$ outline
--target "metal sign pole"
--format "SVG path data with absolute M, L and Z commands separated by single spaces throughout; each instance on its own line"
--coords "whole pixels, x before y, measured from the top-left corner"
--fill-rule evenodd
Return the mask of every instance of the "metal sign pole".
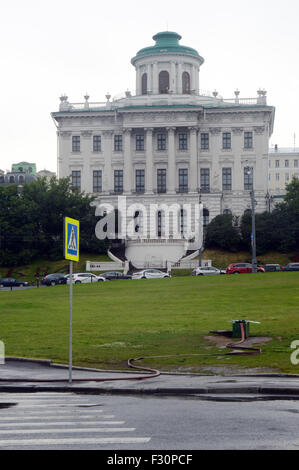
M 73 261 L 70 261 L 70 267 L 69 271 L 70 281 L 69 302 L 69 383 L 72 383 L 72 301 L 73 273 Z

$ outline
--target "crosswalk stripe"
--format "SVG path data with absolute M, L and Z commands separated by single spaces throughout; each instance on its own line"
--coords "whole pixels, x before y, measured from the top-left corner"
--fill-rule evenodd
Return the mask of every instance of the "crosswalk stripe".
M 135 431 L 135 428 L 101 428 L 98 427 L 94 428 L 84 428 L 78 429 L 78 428 L 70 430 L 68 428 L 67 430 L 59 428 L 46 429 L 40 428 L 42 429 L 37 429 L 31 430 L 33 429 L 15 430 L 0 430 L 0 434 L 15 434 L 13 435 L 22 434 L 34 434 L 39 433 L 37 434 L 48 433 L 81 433 L 90 432 L 95 433 L 126 432 L 130 432 Z
M 52 407 L 61 407 L 59 406 L 68 407 L 75 407 L 73 406 L 82 407 L 87 407 L 102 406 L 97 403 L 67 403 L 63 402 L 59 403 L 51 403 L 39 404 L 41 403 L 35 404 L 31 404 L 23 403 L 19 402 L 17 405 L 17 408 L 35 408 L 40 407 L 38 408 L 47 407 L 45 408 Z
M 57 416 L 57 413 L 45 414 L 43 413 L 42 417 L 41 417 L 39 413 L 38 415 L 32 414 L 24 415 L 16 417 L 16 415 L 6 416 L 6 415 L 2 418 L 1 419 L 0 423 L 2 424 L 6 422 L 7 421 L 17 421 L 22 420 L 22 422 L 26 422 L 28 420 L 39 420 L 42 418 L 43 422 L 44 421 L 48 421 L 53 419 L 53 418 L 57 421 L 59 420 L 59 416 Z M 85 415 L 87 414 L 81 415 L 67 414 L 62 417 L 61 416 L 61 420 L 70 419 L 78 420 L 90 418 L 95 418 L 94 414 L 90 415 Z M 102 415 L 98 418 L 105 419 L 110 419 L 115 418 L 115 415 Z
M 24 446 L 30 446 L 55 445 L 80 444 L 90 445 L 97 444 L 97 445 L 104 444 L 140 444 L 149 442 L 151 438 L 147 437 L 132 437 L 128 438 L 116 437 L 111 437 L 107 438 L 73 438 L 51 439 L 35 439 L 13 440 L 0 440 L 0 446 L 15 446 L 19 447 Z
M 37 426 L 50 426 L 57 425 L 62 426 L 66 426 L 95 425 L 121 425 L 125 423 L 125 421 L 71 421 L 65 422 L 67 421 L 52 421 L 48 422 L 40 421 L 39 422 L 25 421 L 14 423 L 6 423 L 1 420 L 1 424 L 2 428 L 5 427 L 14 427 Z

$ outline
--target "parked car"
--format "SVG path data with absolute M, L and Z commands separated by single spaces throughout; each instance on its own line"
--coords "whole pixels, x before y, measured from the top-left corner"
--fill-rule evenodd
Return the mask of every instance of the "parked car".
M 283 270 L 281 266 L 282 265 L 276 264 L 265 264 L 264 267 L 265 271 L 268 272 L 274 272 L 281 271 Z
M 1 278 L 0 281 L 0 287 L 21 287 L 28 286 L 29 284 L 28 282 L 24 281 L 20 281 L 10 277 L 11 278 Z
M 226 271 L 225 270 L 221 270 L 212 266 L 208 267 L 205 267 L 201 266 L 203 267 L 198 267 L 193 270 L 191 274 L 196 276 L 201 275 L 210 275 L 225 274 Z
M 87 283 L 98 282 L 107 280 L 103 277 L 94 275 L 95 274 L 89 273 L 74 273 L 72 279 L 74 284 Z M 67 280 L 67 284 L 71 283 L 70 282 L 70 275 L 68 275 L 66 276 Z
M 49 286 L 54 286 L 60 284 L 66 284 L 67 281 L 66 276 L 66 275 L 62 273 L 51 273 L 53 274 L 49 274 L 43 277 L 41 281 L 41 284 Z
M 226 273 L 229 274 L 235 274 L 248 273 L 252 273 L 252 264 L 248 263 L 233 263 L 235 264 L 230 264 L 226 269 Z M 265 270 L 263 267 L 259 266 L 257 268 L 257 272 L 265 272 Z
M 132 274 L 132 279 L 145 279 L 164 278 L 168 278 L 172 277 L 167 273 L 157 269 L 146 269 Z
M 293 262 L 295 263 L 289 263 L 285 266 L 284 266 L 283 270 L 286 271 L 299 271 L 299 263 L 297 262 Z
M 103 277 L 107 280 L 113 280 L 128 279 L 132 279 L 132 276 L 130 275 L 119 272 L 106 272 L 101 274 L 101 277 Z

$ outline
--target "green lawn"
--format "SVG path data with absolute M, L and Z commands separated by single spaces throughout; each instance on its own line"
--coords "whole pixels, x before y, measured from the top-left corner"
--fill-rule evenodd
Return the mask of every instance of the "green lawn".
M 228 367 L 267 368 L 278 372 L 299 373 L 299 367 L 290 363 L 291 341 L 299 338 L 299 273 L 275 273 L 198 277 L 189 276 L 157 280 L 114 281 L 89 285 L 74 285 L 73 312 L 73 365 L 113 369 L 125 368 L 130 357 L 167 355 L 171 357 L 145 359 L 141 363 L 166 370 L 193 371 L 202 372 L 215 365 Z M 5 343 L 6 355 L 51 359 L 65 364 L 68 359 L 68 286 L 53 287 L 0 293 L 0 339 Z M 218 348 L 204 338 L 213 329 L 231 329 L 231 319 L 246 319 L 261 321 L 260 325 L 251 324 L 251 336 L 271 337 L 272 341 L 262 345 L 262 354 L 253 356 L 226 356 L 222 354 L 228 350 Z M 218 352 L 219 356 L 194 356 L 194 354 L 206 354 Z

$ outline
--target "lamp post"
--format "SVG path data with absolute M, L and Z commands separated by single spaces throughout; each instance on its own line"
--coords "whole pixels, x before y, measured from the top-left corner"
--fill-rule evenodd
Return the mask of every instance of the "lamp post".
M 199 190 L 199 234 L 198 238 L 199 246 L 199 268 L 201 267 L 202 261 L 202 253 L 203 235 L 203 218 L 201 200 L 201 190 Z
M 245 171 L 248 176 L 250 182 L 250 176 L 252 176 L 251 181 L 251 189 L 250 194 L 251 198 L 251 202 L 252 224 L 251 237 L 252 253 L 252 273 L 256 273 L 257 271 L 256 249 L 256 239 L 255 218 L 255 202 L 254 193 L 253 172 L 253 168 L 249 167 L 245 167 Z

